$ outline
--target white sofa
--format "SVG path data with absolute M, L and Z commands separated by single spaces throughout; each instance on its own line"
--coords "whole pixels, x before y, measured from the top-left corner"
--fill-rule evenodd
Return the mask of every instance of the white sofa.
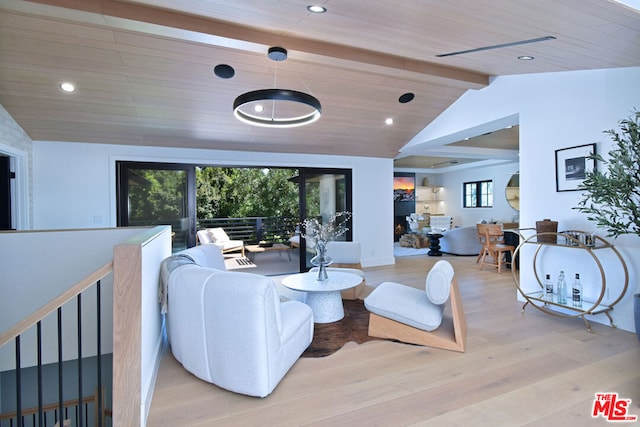
M 443 252 L 456 255 L 477 255 L 481 252 L 482 246 L 478 237 L 476 224 L 472 226 L 465 226 L 454 228 L 444 232 L 442 238 L 440 238 L 440 250 Z
M 225 271 L 223 256 L 220 249 L 214 245 L 201 245 L 181 252 L 163 261 L 163 275 L 165 283 L 168 335 L 173 355 L 187 370 L 199 378 L 225 389 L 246 395 L 262 397 L 269 395 L 312 341 L 314 328 L 312 311 L 307 305 L 296 301 L 281 302 L 274 281 L 265 276 L 246 273 Z

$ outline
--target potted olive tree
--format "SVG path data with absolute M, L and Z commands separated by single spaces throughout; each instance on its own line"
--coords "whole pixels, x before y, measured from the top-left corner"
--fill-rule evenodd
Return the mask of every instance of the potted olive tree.
M 580 188 L 583 192 L 582 200 L 575 209 L 587 214 L 588 220 L 596 222 L 599 227 L 605 229 L 608 237 L 616 237 L 622 234 L 634 234 L 640 237 L 640 111 L 636 110 L 631 116 L 620 121 L 618 130 L 612 129 L 604 132 L 610 135 L 615 144 L 614 148 L 608 152 L 607 161 L 600 154 L 595 154 L 590 157 L 602 164 L 602 170 L 587 171 L 586 178 Z M 640 292 L 634 295 L 634 316 L 636 332 L 640 341 Z

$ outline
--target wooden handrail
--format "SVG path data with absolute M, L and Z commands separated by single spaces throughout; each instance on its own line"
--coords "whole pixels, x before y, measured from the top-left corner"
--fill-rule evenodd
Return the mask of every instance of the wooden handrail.
M 102 266 L 50 301 L 16 324 L 0 336 L 0 348 L 47 316 L 97 282 L 109 274 L 113 269 L 113 261 L 111 260 Z
M 77 399 L 70 399 L 63 402 L 63 408 L 67 409 L 78 405 L 79 404 L 93 403 L 97 402 L 98 390 L 97 388 L 94 394 L 95 395 L 85 396 L 80 401 Z M 9 420 L 17 417 L 17 411 L 11 411 L 13 412 L 0 413 L 0 421 L 5 420 Z M 24 409 L 20 412 L 22 416 L 27 416 L 37 414 L 39 410 L 37 406 L 32 408 Z M 50 404 L 42 405 L 42 411 L 47 412 L 52 410 L 56 410 L 60 407 L 58 403 L 54 403 Z M 104 415 L 110 416 L 111 410 L 103 407 Z M 103 387 L 103 396 L 105 392 Z

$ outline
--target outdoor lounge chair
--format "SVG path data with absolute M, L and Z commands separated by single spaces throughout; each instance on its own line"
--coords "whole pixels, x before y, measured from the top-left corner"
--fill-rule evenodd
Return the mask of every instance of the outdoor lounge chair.
M 223 254 L 224 253 L 232 252 L 240 250 L 244 258 L 245 254 L 244 243 L 242 240 L 231 240 L 222 227 L 212 228 L 200 230 L 196 232 L 197 242 L 200 244 L 214 244 L 220 248 Z

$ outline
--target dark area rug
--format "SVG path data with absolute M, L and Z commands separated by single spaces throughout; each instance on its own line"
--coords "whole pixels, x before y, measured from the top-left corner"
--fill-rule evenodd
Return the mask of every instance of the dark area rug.
M 324 357 L 332 354 L 343 347 L 348 341 L 353 341 L 359 344 L 376 339 L 368 335 L 369 313 L 365 307 L 363 300 L 343 300 L 345 315 L 343 319 L 337 322 L 322 324 L 315 323 L 314 328 L 314 335 L 312 343 L 302 355 L 302 357 Z

